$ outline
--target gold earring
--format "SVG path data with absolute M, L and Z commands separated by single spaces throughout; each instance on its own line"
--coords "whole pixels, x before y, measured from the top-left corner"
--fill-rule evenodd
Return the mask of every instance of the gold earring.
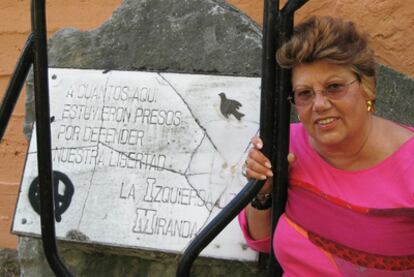
M 370 100 L 368 100 L 367 103 L 367 111 L 369 112 L 373 112 L 374 110 L 374 106 L 372 101 Z
M 298 113 L 297 117 L 299 121 L 301 121 L 300 116 Z

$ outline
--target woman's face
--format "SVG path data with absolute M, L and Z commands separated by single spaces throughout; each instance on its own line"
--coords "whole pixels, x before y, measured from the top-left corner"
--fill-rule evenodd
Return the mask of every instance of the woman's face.
M 314 99 L 308 104 L 302 106 L 296 105 L 296 109 L 301 121 L 306 129 L 311 138 L 311 142 L 318 146 L 326 147 L 341 146 L 359 145 L 360 140 L 364 138 L 368 127 L 369 116 L 367 110 L 367 104 L 362 92 L 362 88 L 354 73 L 348 67 L 320 61 L 312 63 L 299 65 L 292 69 L 292 86 L 295 93 L 301 92 L 308 93 L 312 90 L 316 92 Z M 320 91 L 338 85 L 350 84 L 345 89 L 341 97 L 333 99 L 325 96 Z

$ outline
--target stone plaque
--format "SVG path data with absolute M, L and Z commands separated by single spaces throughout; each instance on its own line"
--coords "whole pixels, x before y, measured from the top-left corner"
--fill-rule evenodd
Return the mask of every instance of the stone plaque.
M 251 138 L 259 129 L 259 78 L 208 75 L 64 69 L 49 69 L 49 79 L 51 110 L 52 154 L 57 207 L 56 235 L 61 240 L 76 238 L 91 243 L 131 248 L 147 249 L 174 253 L 181 252 L 196 235 L 240 190 L 245 183 L 241 169 Z M 14 233 L 38 236 L 40 229 L 36 148 L 36 137 L 32 135 L 13 226 Z M 252 261 L 257 258 L 257 254 L 247 248 L 236 219 L 202 252 L 202 256 Z

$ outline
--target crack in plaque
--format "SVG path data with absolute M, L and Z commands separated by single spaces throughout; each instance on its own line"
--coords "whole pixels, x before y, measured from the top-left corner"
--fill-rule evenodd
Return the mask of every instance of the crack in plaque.
M 130 157 L 130 155 L 111 146 L 102 142 L 99 143 L 102 144 L 102 145 L 124 156 L 130 160 L 136 161 L 140 161 L 140 163 L 144 165 L 148 165 L 157 169 L 162 169 L 170 172 L 176 174 L 183 176 L 186 180 L 188 185 L 192 189 L 194 190 L 198 198 L 198 199 L 202 201 L 203 205 L 207 210 L 207 211 L 211 212 L 211 210 L 207 205 L 206 200 L 202 198 L 198 191 L 189 179 L 190 174 L 187 173 L 191 165 L 193 159 L 196 153 L 201 146 L 206 136 L 205 132 L 204 135 L 197 146 L 192 153 L 191 157 L 188 163 L 188 165 L 184 173 L 181 172 L 173 169 L 164 167 L 156 166 L 150 165 L 152 164 L 145 163 L 137 159 Z
M 226 185 L 225 187 L 219 195 L 214 203 L 209 210 L 209 214 L 206 218 L 204 222 L 201 226 L 199 230 L 202 230 L 206 225 L 209 221 L 213 213 L 213 211 L 214 207 L 218 207 L 219 209 L 218 205 L 219 201 L 220 201 L 224 194 L 227 190 L 229 185 Z M 232 179 L 230 183 L 232 183 L 233 179 Z
M 237 163 L 235 164 L 239 164 L 243 159 L 243 158 L 247 152 L 249 148 L 252 144 L 252 143 L 253 142 L 249 141 L 241 155 Z M 255 134 L 255 136 L 258 136 L 260 132 L 260 129 L 258 129 Z
M 92 185 L 92 183 L 94 176 L 96 170 L 97 162 L 95 162 L 94 167 L 92 172 L 91 177 L 89 181 L 89 185 L 86 197 L 84 202 L 83 205 L 80 218 L 78 224 L 77 228 L 79 231 L 80 227 L 84 214 L 84 212 L 86 205 L 90 192 Z M 99 142 L 96 147 L 97 149 L 97 153 L 99 153 Z
M 189 171 L 194 157 L 198 150 L 201 146 L 203 142 L 206 137 L 206 133 L 205 132 L 202 138 L 199 143 L 194 150 L 191 155 L 190 160 L 187 167 L 185 171 L 185 173 L 186 175 Z
M 227 190 L 229 185 L 226 185 L 222 192 L 221 192 L 212 206 L 210 213 L 207 217 L 203 224 L 201 226 L 199 230 L 203 229 L 209 222 L 210 218 L 212 215 L 214 207 L 220 208 L 218 206 L 218 204 L 219 202 L 224 195 L 224 194 Z M 239 160 L 236 164 L 239 164 L 242 159 L 244 155 L 247 151 L 252 143 L 250 140 L 243 152 L 243 154 Z M 258 136 L 260 132 L 260 129 L 258 129 L 255 134 L 255 136 Z M 233 176 L 230 181 L 230 185 L 231 184 L 236 176 Z
M 189 162 L 187 167 L 185 171 L 185 178 L 189 186 L 195 191 L 198 198 L 202 201 L 203 205 L 207 210 L 208 211 L 210 211 L 208 207 L 207 206 L 206 200 L 201 197 L 198 191 L 195 187 L 191 182 L 189 178 L 188 172 L 192 163 L 192 161 L 199 148 L 200 148 L 204 140 L 207 136 L 207 135 L 205 132 L 204 135 L 200 142 L 194 150 L 192 154 Z
M 228 188 L 228 184 L 219 195 L 214 203 L 214 204 L 211 209 L 209 214 L 205 220 L 204 222 L 199 229 L 200 232 L 207 224 L 208 224 L 211 217 L 212 216 L 214 207 L 220 208 L 217 205 L 221 198 L 227 190 Z M 236 176 L 233 176 L 233 178 L 231 178 L 230 184 L 231 184 Z M 180 251 L 182 252 L 189 246 L 187 245 Z M 213 239 L 216 239 L 218 235 L 215 235 L 217 236 Z M 227 224 L 226 228 L 228 226 Z
M 243 152 L 244 153 L 246 153 L 252 143 L 250 140 Z M 255 134 L 255 136 L 258 136 L 260 132 L 260 129 L 258 129 Z
M 248 123 L 252 123 L 258 125 L 261 123 L 259 122 L 254 120 L 250 120 L 246 119 L 243 118 L 243 122 Z M 208 123 L 220 122 L 224 119 L 215 119 L 213 120 L 205 121 L 205 123 L 210 124 Z
M 194 120 L 197 124 L 204 132 L 207 137 L 214 148 L 219 154 L 221 154 L 217 147 L 209 135 L 206 128 L 205 128 L 194 114 L 190 106 L 185 100 L 184 98 L 177 90 L 161 73 L 157 73 L 171 88 L 179 97 L 186 106 Z
M 204 175 L 208 175 L 212 172 L 199 172 L 195 173 L 190 173 L 186 175 L 188 176 L 199 176 Z
M 228 185 L 227 185 L 220 194 L 219 196 L 212 207 L 210 215 L 209 215 L 204 223 L 200 229 L 204 227 L 208 222 L 214 208 L 215 207 L 219 208 L 218 205 L 217 205 L 221 198 L 224 194 L 228 188 Z M 242 155 L 236 164 L 239 164 L 241 160 L 242 160 L 244 155 L 247 151 L 251 145 L 252 144 L 250 140 L 249 142 L 244 150 Z M 258 136 L 260 129 L 258 129 L 255 134 L 255 136 Z M 230 183 L 232 183 L 234 179 L 237 176 L 233 176 L 231 179 Z
M 197 233 L 196 236 L 200 234 L 198 233 L 208 224 L 211 217 L 212 216 L 214 207 L 218 207 L 217 205 L 221 198 L 227 190 L 228 189 L 228 185 L 226 185 L 222 192 L 221 192 L 212 206 L 210 210 L 206 207 L 208 209 L 209 213 L 208 215 L 202 224 Z M 184 252 L 188 246 L 191 242 L 191 240 L 185 247 L 181 249 L 181 252 Z M 233 181 L 234 177 L 232 177 L 230 184 Z M 216 236 L 214 239 L 218 236 L 216 234 Z
M 178 91 L 161 73 L 157 73 L 170 87 L 179 97 L 187 108 L 193 118 L 193 119 L 197 124 L 204 132 L 204 136 L 202 140 L 203 141 L 205 137 L 207 137 L 212 146 L 221 157 L 222 155 L 219 150 L 208 133 L 206 128 L 205 128 L 194 114 L 194 113 L 190 106 L 186 101 L 184 98 Z M 225 188 L 220 196 L 216 201 L 214 205 L 212 205 L 211 209 L 207 207 L 207 205 L 206 200 L 201 197 L 198 193 L 198 192 L 192 184 L 189 179 L 187 175 L 183 175 L 186 179 L 188 184 L 196 193 L 198 197 L 203 203 L 209 213 L 208 219 L 211 215 L 212 211 L 214 207 L 218 202 L 224 193 L 227 189 L 228 185 L 225 186 Z M 201 141 L 200 143 L 194 151 L 187 169 L 189 168 L 193 157 L 197 151 L 201 144 Z
M 163 167 L 156 165 L 151 165 L 153 164 L 143 162 L 139 159 L 134 158 L 125 152 L 117 149 L 105 143 L 101 142 L 99 142 L 99 143 L 108 148 L 112 150 L 123 156 L 124 156 L 130 160 L 139 162 L 143 165 L 146 166 L 150 166 L 156 169 L 160 169 L 168 171 L 172 173 L 180 175 L 185 176 L 185 173 L 180 172 L 180 171 L 169 168 Z
M 215 207 L 219 208 L 218 204 L 222 197 L 223 197 L 229 186 L 229 185 L 225 185 L 224 189 L 222 191 L 219 195 L 209 211 L 210 212 L 203 223 L 199 229 L 200 231 L 208 224 L 213 213 L 213 211 L 214 207 Z M 239 164 L 242 159 L 244 155 L 252 144 L 250 140 L 249 142 L 246 146 L 243 152 L 243 154 L 240 158 L 236 164 Z M 260 132 L 260 129 L 258 129 L 255 134 L 255 136 L 258 136 Z M 236 176 L 233 176 L 230 181 L 230 184 L 231 184 Z M 187 246 L 181 250 L 184 251 L 187 247 Z
M 185 100 L 184 98 L 170 82 L 160 73 L 157 74 L 175 91 L 175 92 L 180 98 L 187 107 L 189 111 L 193 118 L 200 128 L 204 131 L 205 135 L 208 139 L 216 151 L 221 155 L 221 154 L 217 147 L 209 135 L 206 128 L 204 127 L 196 117 L 193 112 L 189 105 Z M 207 209 L 209 211 L 209 215 L 206 220 L 202 226 L 204 226 L 208 221 L 212 214 L 213 209 L 214 209 L 227 190 L 229 185 L 225 185 L 225 187 L 223 190 L 219 195 L 219 196 L 210 209 L 206 206 L 206 203 L 204 199 L 202 199 L 199 195 L 199 198 L 203 201 L 204 205 Z M 248 143 L 242 155 L 237 163 L 238 164 L 241 160 L 251 144 L 252 143 Z M 183 175 L 185 176 L 190 187 L 194 188 L 189 179 L 187 175 Z M 197 148 L 193 153 L 192 157 L 193 156 L 197 150 Z M 234 180 L 233 176 L 230 183 Z M 259 132 L 259 129 L 256 133 L 256 136 Z
M 225 185 L 224 189 L 222 191 L 219 195 L 209 211 L 210 212 L 203 224 L 201 225 L 200 230 L 205 227 L 208 222 L 209 222 L 210 218 L 212 215 L 214 207 L 220 208 L 218 206 L 218 204 L 219 202 L 224 195 L 227 190 L 229 186 L 229 185 Z M 243 156 L 247 151 L 252 143 L 251 144 L 250 140 L 243 152 L 243 154 L 239 160 L 236 164 L 239 164 L 242 159 Z M 231 184 L 236 176 L 233 176 L 230 181 L 230 184 Z M 258 129 L 255 134 L 257 137 L 258 133 L 259 135 L 260 129 Z
M 52 153 L 54 151 L 63 150 L 80 149 L 96 148 L 98 146 L 94 145 L 91 145 L 89 146 L 70 147 L 56 147 L 51 149 Z M 37 149 L 36 151 L 32 151 L 27 153 L 28 155 L 31 154 L 36 154 L 38 153 Z
M 96 161 L 94 165 L 94 166 L 89 183 L 89 185 L 85 199 L 82 209 L 80 218 L 78 224 L 78 229 L 79 231 L 80 227 L 84 214 L 84 213 L 88 199 L 92 185 L 92 182 L 95 174 L 97 163 Z M 104 88 L 105 86 L 105 92 L 103 98 L 103 106 L 105 106 L 106 94 L 108 90 L 108 86 L 109 80 L 111 76 L 111 72 L 108 72 L 110 73 L 106 75 L 106 78 Z M 104 124 L 104 119 L 102 115 L 101 118 L 101 123 L 100 128 L 102 128 Z M 99 147 L 100 143 L 98 139 L 97 143 L 96 148 L 97 146 L 97 153 L 99 153 Z

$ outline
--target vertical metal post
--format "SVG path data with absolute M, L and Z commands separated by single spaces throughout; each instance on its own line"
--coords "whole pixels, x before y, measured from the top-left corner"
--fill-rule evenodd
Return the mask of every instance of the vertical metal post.
M 273 123 L 273 146 L 271 158 L 273 167 L 274 183 L 272 194 L 273 203 L 272 206 L 272 236 L 269 259 L 268 277 L 282 276 L 283 271 L 274 254 L 273 243 L 274 234 L 278 220 L 284 212 L 287 198 L 288 180 L 288 164 L 287 157 L 289 148 L 290 130 L 290 105 L 288 97 L 292 89 L 291 84 L 291 70 L 281 68 L 276 62 L 275 67 L 276 80 L 274 88 L 275 96 L 273 104 L 277 111 Z M 276 47 L 273 57 L 275 57 L 277 49 L 291 37 L 293 33 L 294 17 L 294 12 L 309 0 L 290 0 L 278 13 L 276 25 L 278 35 L 275 41 Z
M 56 276 L 72 276 L 58 256 L 55 235 L 55 214 L 52 167 L 51 152 L 51 142 L 50 121 L 49 102 L 47 44 L 47 35 L 45 11 L 45 0 L 32 0 L 32 26 L 34 37 L 34 78 L 35 100 L 36 122 L 37 150 L 40 197 L 41 223 L 42 241 L 45 255 L 50 266 Z
M 276 88 L 278 79 L 279 71 L 275 58 L 275 54 L 279 45 L 280 27 L 278 23 L 279 19 L 279 0 L 264 0 L 263 32 L 262 61 L 261 97 L 260 135 L 264 146 L 262 152 L 271 159 L 273 165 L 273 171 L 278 170 L 272 153 L 277 153 L 277 145 L 275 142 L 275 122 L 276 114 L 275 116 L 276 107 L 279 97 L 276 92 Z M 272 245 L 269 255 L 269 259 L 268 272 L 274 276 L 281 276 L 282 270 L 274 256 Z M 281 193 L 275 191 L 279 187 L 274 185 L 273 193 L 274 204 Z M 275 219 L 275 213 L 275 205 L 273 205 L 272 219 Z M 273 176 L 277 176 L 275 172 Z
M 273 136 L 273 124 L 275 116 L 273 103 L 274 103 L 276 95 L 275 96 L 276 75 L 277 77 L 276 68 L 275 53 L 277 49 L 278 32 L 276 30 L 276 24 L 279 8 L 279 0 L 264 0 L 263 32 L 262 53 L 262 66 L 261 89 L 261 101 L 260 124 L 260 135 L 263 142 L 263 153 L 270 158 L 272 152 Z
M 290 105 L 287 99 L 291 86 L 290 81 L 290 70 L 283 69 L 278 65 L 276 65 L 277 79 L 275 89 L 277 91 L 274 104 L 277 108 L 277 112 L 273 127 L 274 133 L 273 142 L 273 148 L 271 159 L 273 165 L 274 177 L 274 184 L 272 192 L 272 236 L 269 259 L 268 276 L 282 276 L 283 271 L 274 254 L 273 243 L 274 234 L 278 220 L 284 211 L 287 198 L 288 176 L 288 165 L 287 158 L 289 146 Z M 290 21 L 292 21 L 292 27 L 293 25 L 293 18 L 286 18 L 279 15 L 278 20 L 279 35 L 278 46 L 285 40 L 290 28 Z

